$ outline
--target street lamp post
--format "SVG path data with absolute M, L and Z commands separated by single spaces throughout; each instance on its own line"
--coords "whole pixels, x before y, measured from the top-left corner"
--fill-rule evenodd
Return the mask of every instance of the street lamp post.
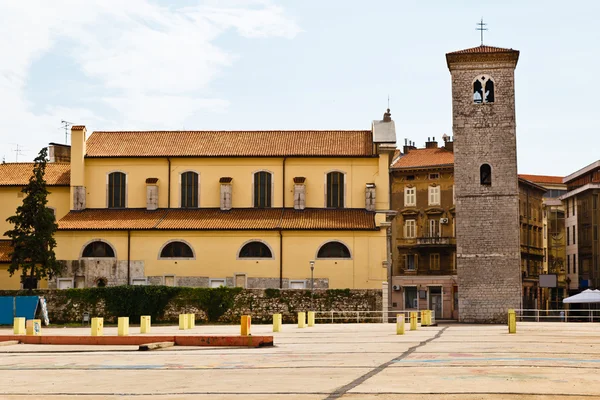
M 311 292 L 314 288 L 314 269 L 315 261 L 313 260 L 310 261 L 311 277 Z

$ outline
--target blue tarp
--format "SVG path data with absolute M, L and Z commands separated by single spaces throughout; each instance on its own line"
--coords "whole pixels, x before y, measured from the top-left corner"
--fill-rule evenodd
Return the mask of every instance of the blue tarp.
M 27 319 L 34 319 L 39 301 L 39 296 L 26 296 L 8 297 L 4 296 L 0 298 L 0 325 L 12 325 L 14 317 L 24 317 Z

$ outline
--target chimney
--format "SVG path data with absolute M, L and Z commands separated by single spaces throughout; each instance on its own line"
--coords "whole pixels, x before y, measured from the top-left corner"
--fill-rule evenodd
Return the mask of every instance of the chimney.
M 158 178 L 146 178 L 147 198 L 147 210 L 154 210 L 158 209 Z
M 220 181 L 220 209 L 224 211 L 231 210 L 232 206 L 232 179 L 234 178 L 228 177 L 221 177 L 219 183 Z
M 438 148 L 438 144 L 434 136 L 431 141 L 429 137 L 428 136 L 428 141 L 426 142 L 426 146 L 424 146 L 428 149 L 434 149 Z
M 71 210 L 82 210 L 86 208 L 85 166 L 86 142 L 86 130 L 85 126 L 79 125 L 74 125 L 71 129 L 71 156 L 70 161 L 71 179 L 70 183 L 72 204 L 71 202 Z
M 54 162 L 63 163 L 69 163 L 71 159 L 71 146 L 62 144 L 53 143 L 49 143 L 49 162 L 54 163 Z
M 305 210 L 305 183 L 306 177 L 294 177 L 293 182 L 294 180 L 294 210 Z
M 416 150 L 416 147 L 414 146 L 414 142 L 409 141 L 406 139 L 405 138 L 405 143 L 403 147 L 403 153 L 404 155 L 408 154 L 410 150 Z
M 450 151 L 453 152 L 453 138 L 445 134 L 443 136 L 444 143 L 444 147 L 445 149 Z
M 365 195 L 365 207 L 367 211 L 375 211 L 376 197 L 376 187 L 374 183 L 368 183 L 366 184 Z

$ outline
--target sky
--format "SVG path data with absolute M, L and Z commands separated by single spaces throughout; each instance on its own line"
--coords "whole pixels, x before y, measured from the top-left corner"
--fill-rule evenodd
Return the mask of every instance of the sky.
M 95 130 L 183 130 L 370 129 L 372 119 L 381 119 L 389 101 L 400 147 L 406 137 L 422 147 L 427 138 L 452 134 L 451 82 L 444 55 L 448 52 L 478 46 L 481 40 L 476 25 L 482 17 L 488 25 L 483 41 L 488 45 L 518 49 L 521 53 L 515 74 L 519 173 L 564 176 L 600 159 L 600 124 L 594 73 L 600 70 L 600 26 L 595 19 L 600 12 L 599 1 L 505 0 L 501 1 L 315 0 L 84 0 L 22 1 L 0 0 L 0 154 L 7 162 L 32 160 L 40 149 L 50 142 L 65 143 L 64 120 Z

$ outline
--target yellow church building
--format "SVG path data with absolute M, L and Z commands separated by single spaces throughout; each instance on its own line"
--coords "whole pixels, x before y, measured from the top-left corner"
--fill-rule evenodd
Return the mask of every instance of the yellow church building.
M 93 132 L 88 137 L 85 126 L 72 126 L 71 147 L 51 145 L 51 161 L 48 165 L 49 202 L 58 220 L 56 256 L 66 265 L 63 273 L 46 284 L 58 288 L 134 284 L 205 287 L 234 286 L 250 288 L 321 288 L 381 288 L 388 275 L 390 210 L 389 167 L 395 148 L 395 129 L 388 110 L 383 120 L 373 121 L 371 130 L 341 131 L 179 131 Z M 27 179 L 7 176 L 6 171 L 19 168 L 31 170 L 32 165 L 6 164 L 0 166 L 0 198 L 4 220 L 13 214 L 20 200 L 18 193 Z M 13 288 L 20 283 L 18 277 L 7 278 L 7 242 L 0 241 L 0 283 L 2 289 Z M 62 170 L 61 180 L 50 180 Z M 2 233 L 11 228 L 4 222 Z M 56 162 L 68 158 L 70 163 Z

